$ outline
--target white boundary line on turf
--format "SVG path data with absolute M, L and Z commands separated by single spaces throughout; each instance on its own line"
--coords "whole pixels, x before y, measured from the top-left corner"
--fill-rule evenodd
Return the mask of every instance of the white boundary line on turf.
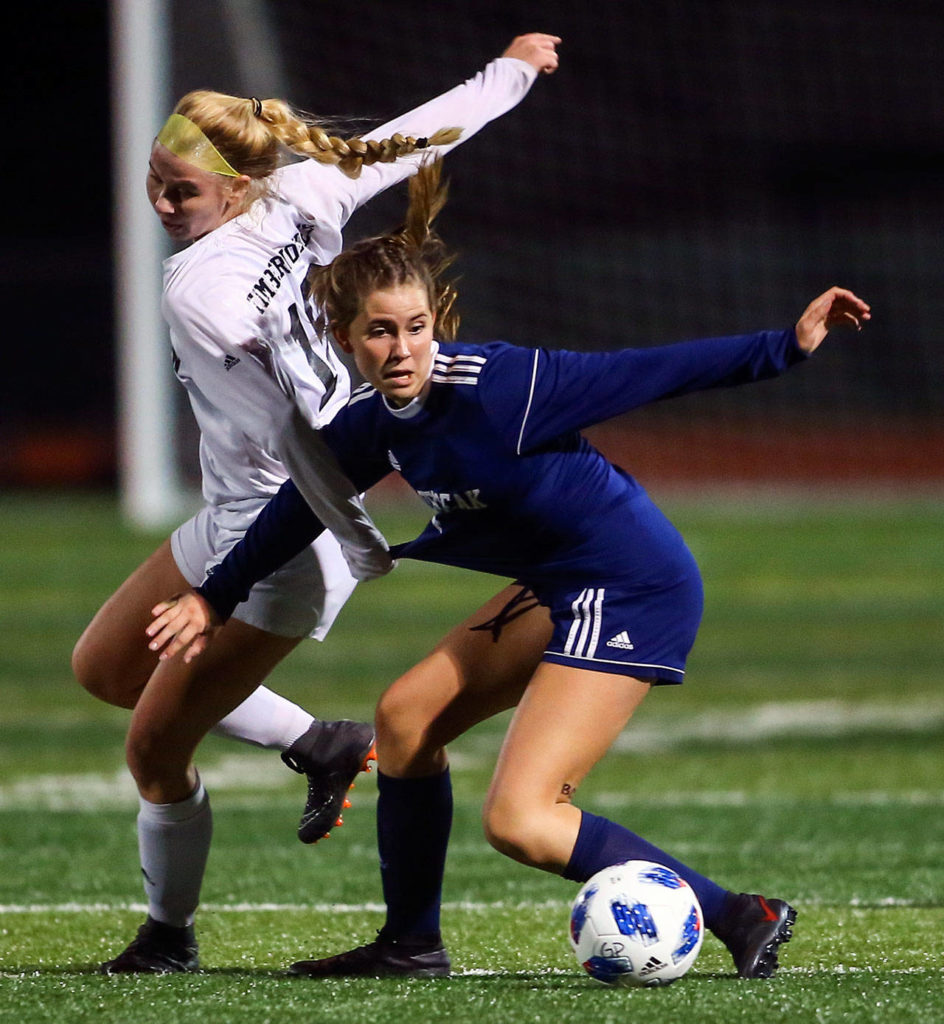
M 880 969 L 872 966 L 850 966 L 840 965 L 824 968 L 780 967 L 777 972 L 777 976 L 787 975 L 804 977 L 858 975 L 867 975 L 879 979 L 891 976 L 932 974 L 941 975 L 941 968 L 933 964 L 925 967 L 885 968 Z M 513 978 L 533 978 L 537 976 L 569 976 L 578 980 L 587 977 L 577 968 L 545 967 L 521 970 L 505 970 L 478 968 L 452 970 L 452 977 Z M 34 968 L 27 971 L 0 970 L 0 978 L 17 979 L 36 976 L 39 972 Z M 697 981 L 699 972 L 696 968 L 690 976 L 693 981 Z
M 380 913 L 385 911 L 384 903 L 368 902 L 354 904 L 322 902 L 314 903 L 237 902 L 233 903 L 203 903 L 200 908 L 204 913 L 263 913 L 272 912 L 297 913 Z M 0 914 L 64 914 L 129 912 L 146 913 L 148 908 L 144 902 L 110 903 L 103 902 L 91 903 L 64 902 L 49 903 L 0 904 Z M 444 903 L 442 909 L 447 912 L 463 911 L 472 913 L 496 910 L 557 910 L 570 906 L 570 899 L 537 901 L 454 901 Z M 854 899 L 847 902 L 824 901 L 815 899 L 797 901 L 797 906 L 858 910 L 908 908 L 921 908 L 926 905 L 924 901 L 887 897 L 882 899 L 869 901 Z
M 728 708 L 678 714 L 662 713 L 648 720 L 644 714 L 618 738 L 612 749 L 622 753 L 658 753 L 687 747 L 698 742 L 729 744 L 735 746 L 772 739 L 829 738 L 863 735 L 878 729 L 921 736 L 938 730 L 944 723 L 944 697 L 926 694 L 906 702 L 863 701 L 858 703 L 834 700 L 769 702 L 742 708 Z M 129 772 L 124 769 L 111 772 L 36 775 L 0 784 L 0 809 L 20 808 L 95 812 L 104 809 L 137 809 L 137 793 Z M 278 759 L 259 750 L 223 756 L 200 772 L 209 792 L 241 791 L 229 799 L 241 801 L 258 793 L 289 792 L 297 783 L 297 776 L 286 770 Z M 469 748 L 454 753 L 453 769 L 484 764 L 494 756 L 500 739 L 496 734 L 481 735 Z M 902 796 L 906 802 L 934 805 L 944 804 L 944 790 L 934 793 Z M 896 802 L 897 796 L 872 798 L 850 793 L 847 802 Z M 710 794 L 693 794 L 688 802 L 713 806 L 718 797 Z M 726 794 L 719 802 L 738 804 L 745 798 Z M 671 794 L 660 793 L 652 799 L 662 804 L 671 798 Z M 363 801 L 375 795 L 369 788 L 360 794 Z
M 385 912 L 386 908 L 382 902 L 368 902 L 354 904 L 322 902 L 316 903 L 287 903 L 265 902 L 201 903 L 200 911 L 215 913 L 280 912 L 354 913 L 369 912 Z M 57 903 L 0 904 L 0 913 L 22 914 L 67 913 L 132 912 L 147 913 L 147 904 L 135 902 L 119 903 L 92 903 L 65 902 Z M 567 899 L 538 901 L 452 901 L 443 904 L 443 911 L 481 912 L 498 909 L 520 910 L 525 909 L 556 909 L 569 906 L 571 902 Z
M 923 967 L 889 968 L 878 968 L 871 966 L 853 966 L 839 965 L 822 968 L 788 967 L 780 966 L 777 971 L 777 977 L 788 975 L 811 977 L 826 975 L 838 976 L 847 975 L 870 975 L 876 978 L 883 978 L 889 975 L 921 975 L 930 973 L 941 974 L 941 968 L 933 964 Z M 540 967 L 533 970 L 521 970 L 515 971 L 475 968 L 453 971 L 453 977 L 532 977 L 536 975 L 556 975 L 582 977 L 581 972 L 575 969 Z M 689 977 L 697 981 L 699 972 L 696 966 Z
M 650 794 L 642 794 L 631 791 L 603 791 L 593 794 L 593 804 L 603 808 L 619 808 L 645 806 L 659 807 L 738 808 L 760 806 L 801 804 L 807 806 L 812 802 L 833 807 L 885 807 L 894 806 L 917 807 L 944 807 L 944 787 L 940 790 L 872 791 L 835 791 L 816 797 L 774 794 L 748 793 L 742 790 L 706 791 L 671 790 Z
M 685 748 L 692 742 L 727 743 L 738 746 L 769 739 L 836 738 L 866 733 L 878 729 L 919 735 L 937 730 L 944 722 L 944 699 L 935 694 L 903 702 L 867 700 L 858 702 L 830 699 L 803 701 L 772 701 L 748 706 L 707 710 L 679 715 L 661 714 L 658 721 L 647 721 L 644 715 L 631 724 L 618 738 L 612 749 L 623 753 L 640 752 L 652 753 Z

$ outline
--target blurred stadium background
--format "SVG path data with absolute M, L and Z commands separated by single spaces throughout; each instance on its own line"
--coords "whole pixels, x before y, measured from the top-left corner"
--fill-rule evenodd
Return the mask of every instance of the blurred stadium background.
M 596 440 L 646 482 L 670 485 L 729 483 L 928 491 L 944 483 L 944 296 L 940 252 L 944 205 L 940 174 L 944 155 L 944 11 L 929 0 L 660 0 L 572 4 L 563 0 L 477 0 L 473 3 L 360 0 L 170 0 L 172 55 L 168 99 L 200 85 L 249 95 L 277 83 L 297 105 L 321 114 L 384 120 L 472 75 L 521 31 L 542 30 L 563 36 L 561 71 L 536 85 L 523 104 L 448 159 L 453 196 L 441 227 L 461 252 L 463 337 L 577 348 L 650 344 L 792 323 L 810 299 L 835 282 L 851 287 L 873 304 L 874 321 L 861 335 L 836 335 L 814 363 L 782 381 L 673 402 L 597 430 Z M 114 225 L 109 108 L 109 4 L 98 1 L 15 11 L 19 44 L 5 69 L 14 101 L 18 169 L 8 180 L 2 282 L 9 327 L 0 393 L 5 442 L 0 453 L 0 487 L 99 487 L 118 484 Z M 349 239 L 398 221 L 404 194 L 398 190 L 371 204 L 349 227 Z M 184 479 L 194 484 L 194 434 L 181 408 L 178 451 Z M 147 153 L 140 153 L 142 194 Z

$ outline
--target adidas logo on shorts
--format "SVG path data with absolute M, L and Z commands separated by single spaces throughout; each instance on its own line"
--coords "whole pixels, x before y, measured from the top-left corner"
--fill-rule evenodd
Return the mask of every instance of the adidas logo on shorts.
M 628 634 L 625 630 L 613 637 L 607 642 L 607 646 L 621 649 L 630 650 L 635 649 Z

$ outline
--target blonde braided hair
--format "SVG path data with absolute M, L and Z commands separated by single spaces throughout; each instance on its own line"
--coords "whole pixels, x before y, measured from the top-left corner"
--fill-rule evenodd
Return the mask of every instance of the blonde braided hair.
M 396 133 L 384 140 L 365 140 L 355 136 L 347 139 L 331 134 L 314 117 L 297 112 L 283 99 L 242 98 L 207 90 L 195 90 L 181 98 L 174 110 L 197 124 L 233 168 L 263 185 L 251 190 L 250 201 L 264 191 L 264 181 L 281 164 L 282 146 L 298 155 L 314 159 L 321 163 L 335 165 L 350 178 L 358 178 L 363 167 L 380 162 L 392 162 L 416 151 L 453 142 L 461 136 L 461 128 L 444 128 L 425 139 Z
M 441 160 L 426 162 L 409 182 L 409 204 L 404 224 L 394 232 L 362 240 L 345 249 L 327 266 L 313 267 L 309 274 L 312 296 L 332 328 L 349 326 L 359 313 L 365 300 L 372 292 L 414 282 L 426 290 L 431 309 L 436 317 L 436 334 L 444 340 L 453 340 L 458 329 L 459 316 L 455 309 L 457 292 L 454 281 L 446 281 L 443 276 L 456 258 L 431 226 L 447 201 L 448 187 L 441 179 Z

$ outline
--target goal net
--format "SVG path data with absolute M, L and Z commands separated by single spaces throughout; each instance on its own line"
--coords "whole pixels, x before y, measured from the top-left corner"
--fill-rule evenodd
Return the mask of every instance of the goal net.
M 461 338 L 572 348 L 615 348 L 790 325 L 810 300 L 834 283 L 850 287 L 873 305 L 874 322 L 859 334 L 836 331 L 811 363 L 774 382 L 692 396 L 628 415 L 592 432 L 603 448 L 646 483 L 914 487 L 941 484 L 944 474 L 944 349 L 939 340 L 944 291 L 936 285 L 944 196 L 937 174 L 944 140 L 944 85 L 937 71 L 944 24 L 933 4 L 796 0 L 660 0 L 652 3 L 542 3 L 502 0 L 469 3 L 351 0 L 272 0 L 266 3 L 192 1 L 169 5 L 167 99 L 199 85 L 248 94 L 283 94 L 298 106 L 331 117 L 363 116 L 375 123 L 402 112 L 473 74 L 520 32 L 537 29 L 562 35 L 561 70 L 535 86 L 521 105 L 448 157 L 451 199 L 441 221 L 442 234 L 459 250 Z M 406 192 L 394 189 L 354 216 L 348 239 L 398 223 Z M 177 471 L 184 487 L 195 487 L 195 441 L 187 410 L 176 396 Z

